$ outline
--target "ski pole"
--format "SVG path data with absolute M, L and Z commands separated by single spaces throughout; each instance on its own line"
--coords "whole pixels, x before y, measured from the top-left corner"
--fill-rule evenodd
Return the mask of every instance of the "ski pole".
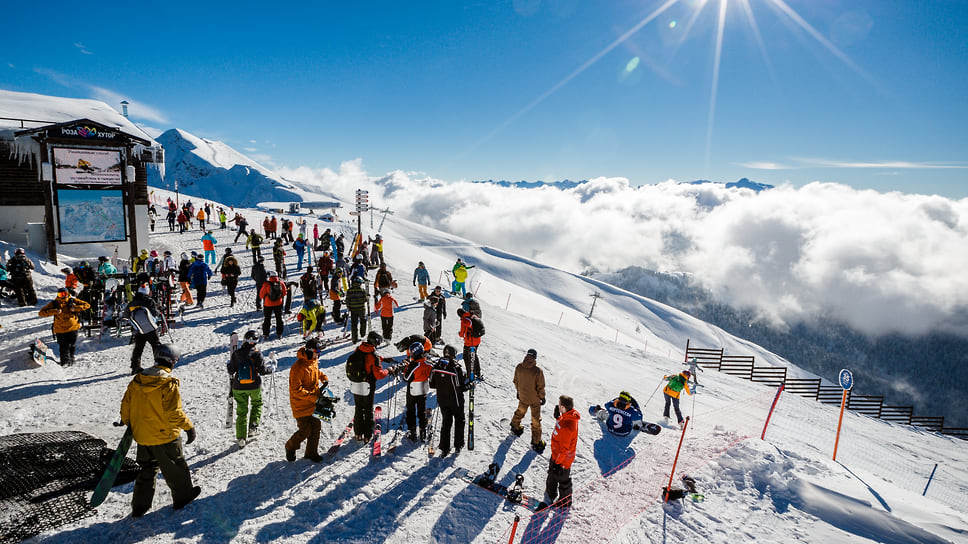
M 659 383 L 656 388 L 645 403 L 642 406 L 642 410 L 644 411 L 648 404 L 662 386 L 665 379 L 664 377 Z

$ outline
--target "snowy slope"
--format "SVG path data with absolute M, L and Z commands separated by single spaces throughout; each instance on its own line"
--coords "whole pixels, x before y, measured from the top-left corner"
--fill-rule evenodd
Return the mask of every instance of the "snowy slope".
M 153 140 L 148 134 L 106 103 L 97 100 L 64 98 L 28 93 L 0 90 L 0 130 L 12 132 L 54 123 L 59 123 L 86 118 L 110 126 L 117 126 L 121 131 L 146 140 Z M 24 120 L 23 127 L 19 120 Z
M 845 417 L 837 462 L 831 460 L 837 409 L 790 395 L 782 395 L 765 441 L 758 440 L 775 389 L 710 371 L 701 374 L 698 394 L 683 401 L 684 412 L 693 416 L 685 435 L 678 473 L 691 472 L 707 495 L 706 502 L 661 504 L 658 489 L 667 483 L 680 432 L 667 426 L 657 437 L 613 438 L 586 414 L 587 405 L 605 402 L 625 388 L 641 401 L 648 420 L 661 421 L 661 394 L 654 395 L 664 374 L 680 370 L 684 343 L 756 356 L 758 364 L 785 364 L 781 359 L 674 309 L 576 275 L 390 216 L 382 230 L 387 260 L 399 286 L 394 338 L 420 331 L 421 312 L 411 280 L 418 259 L 426 263 L 433 281 L 447 282 L 446 274 L 458 256 L 474 266 L 468 283 L 481 300 L 488 330 L 480 354 L 488 381 L 477 390 L 477 449 L 455 457 L 428 459 L 425 449 L 403 443 L 395 454 L 373 462 L 355 443 L 345 447 L 333 463 L 285 462 L 282 444 L 296 428 L 287 408 L 286 377 L 301 343 L 296 334 L 262 344 L 263 351 L 278 354 L 282 370 L 264 390 L 267 408 L 260 438 L 240 452 L 233 444 L 234 432 L 223 428 L 228 334 L 258 326 L 262 319 L 252 308 L 252 282 L 240 283 L 241 308 L 228 309 L 227 296 L 214 283 L 205 310 L 190 310 L 172 337 L 187 350 L 175 373 L 181 380 L 185 408 L 198 430 L 198 440 L 185 451 L 202 496 L 183 511 L 172 512 L 167 487 L 159 481 L 153 510 L 137 522 L 129 517 L 132 485 L 118 486 L 95 515 L 34 538 L 33 542 L 506 542 L 515 514 L 523 516 L 516 542 L 663 542 L 685 540 L 719 542 L 968 542 L 968 455 L 965 442 L 854 415 Z M 130 351 L 126 338 L 81 339 L 75 368 L 30 367 L 25 344 L 34 337 L 49 335 L 49 322 L 30 310 L 0 307 L 0 434 L 70 429 L 85 431 L 116 444 L 121 432 L 111 426 L 127 383 Z M 513 369 L 528 348 L 535 348 L 548 383 L 548 398 L 571 394 L 581 415 L 578 454 L 572 472 L 576 487 L 574 508 L 528 519 L 526 512 L 453 477 L 454 466 L 482 472 L 491 461 L 503 464 L 502 483 L 523 472 L 528 492 L 540 496 L 548 461 L 529 449 L 527 438 L 509 437 L 506 421 L 514 410 Z M 337 391 L 348 390 L 342 364 L 352 347 L 343 343 L 323 352 L 320 365 Z M 150 237 L 153 249 L 200 250 L 198 231 L 183 235 L 156 232 Z M 352 415 L 352 395 L 344 394 L 336 420 L 323 426 L 321 449 L 326 449 Z M 54 266 L 35 260 L 40 270 L 34 277 L 42 300 L 50 300 L 61 280 Z M 457 299 L 449 299 L 444 338 L 458 347 Z M 399 420 L 404 394 L 388 404 L 389 387 L 382 383 L 375 398 Z M 246 271 L 251 263 L 242 243 L 233 245 Z M 544 438 L 550 439 L 551 403 L 544 410 Z M 215 231 L 224 248 L 235 234 Z M 259 224 L 263 214 L 246 210 L 250 224 Z M 391 345 L 380 350 L 383 356 L 400 356 Z M 588 319 L 594 291 L 602 295 Z M 929 474 L 937 462 L 938 468 L 923 498 Z M 356 224 L 337 224 L 348 236 Z M 401 437 L 391 429 L 386 440 Z
M 165 147 L 165 175 L 164 180 L 156 176 L 149 180 L 150 185 L 174 188 L 174 182 L 178 181 L 180 191 L 209 200 L 226 200 L 229 196 L 235 205 L 252 206 L 261 201 L 269 200 L 288 201 L 302 201 L 303 197 L 294 185 L 281 179 L 278 175 L 222 142 L 198 137 L 180 129 L 170 129 L 156 139 Z

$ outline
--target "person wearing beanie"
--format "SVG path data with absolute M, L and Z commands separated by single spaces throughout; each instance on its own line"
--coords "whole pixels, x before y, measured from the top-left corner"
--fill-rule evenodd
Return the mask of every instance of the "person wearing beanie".
M 513 414 L 510 425 L 512 433 L 518 436 L 522 435 L 524 431 L 521 422 L 529 409 L 531 413 L 531 447 L 540 453 L 544 450 L 546 444 L 542 439 L 541 416 L 540 411 L 545 402 L 545 381 L 543 370 L 537 366 L 537 351 L 529 348 L 523 360 L 515 369 L 513 380 L 518 402 L 518 407 Z
M 121 422 L 130 428 L 134 441 L 138 444 L 136 458 L 140 470 L 135 482 L 131 500 L 132 517 L 139 518 L 150 510 L 153 500 L 157 475 L 160 470 L 171 492 L 174 510 L 179 510 L 190 503 L 200 495 L 201 487 L 193 485 L 190 471 L 184 456 L 181 431 L 187 431 L 185 445 L 193 443 L 196 438 L 195 428 L 183 409 L 179 388 L 180 381 L 172 375 L 172 371 L 182 352 L 175 344 L 161 344 L 153 349 L 155 366 L 135 375 L 129 384 L 122 400 L 120 410 Z
M 298 350 L 295 364 L 290 368 L 289 383 L 290 403 L 292 414 L 297 424 L 297 430 L 287 441 L 284 447 L 287 461 L 294 462 L 296 458 L 296 453 L 305 440 L 306 444 L 304 457 L 318 464 L 322 459 L 318 452 L 321 424 L 320 420 L 313 416 L 318 396 L 328 385 L 328 379 L 318 366 L 318 350 L 321 344 L 317 338 L 310 338 L 303 347 Z

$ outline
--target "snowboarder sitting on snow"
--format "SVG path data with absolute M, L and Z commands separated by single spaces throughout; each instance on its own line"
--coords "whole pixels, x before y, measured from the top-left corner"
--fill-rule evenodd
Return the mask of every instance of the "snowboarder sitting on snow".
M 406 352 L 413 343 L 418 342 L 422 345 L 425 353 L 429 353 L 433 346 L 433 345 L 429 338 L 423 335 L 418 334 L 414 334 L 406 337 L 393 345 L 400 351 L 398 352 Z
M 65 366 L 71 366 L 74 362 L 75 347 L 77 338 L 77 332 L 81 327 L 79 318 L 77 314 L 91 308 L 88 303 L 71 296 L 66 287 L 58 289 L 57 298 L 44 306 L 37 314 L 42 317 L 53 316 L 53 331 L 57 339 L 60 351 L 60 365 Z
M 668 419 L 670 416 L 670 404 L 672 405 L 677 416 L 677 420 L 680 425 L 683 423 L 683 417 L 680 410 L 679 403 L 679 398 L 683 390 L 688 394 L 692 395 L 688 385 L 688 380 L 691 375 L 690 371 L 685 370 L 680 373 L 675 375 L 667 375 L 662 378 L 669 380 L 663 391 L 665 402 L 663 416 Z
M 622 391 L 619 396 L 606 404 L 604 408 L 600 406 L 591 407 L 589 411 L 591 415 L 604 423 L 608 432 L 616 436 L 627 436 L 634 430 L 639 430 L 642 426 L 642 413 L 636 400 L 627 391 Z
M 240 447 L 244 447 L 247 439 L 257 435 L 262 413 L 261 376 L 269 374 L 270 370 L 266 367 L 264 357 L 256 346 L 260 339 L 259 333 L 255 330 L 248 330 L 244 335 L 242 345 L 232 353 L 230 361 L 227 365 L 227 370 L 231 378 L 232 395 L 237 404 L 236 413 L 236 437 Z M 250 398 L 252 407 L 250 416 L 249 411 L 249 404 Z
M 455 453 L 459 453 L 464 445 L 464 427 L 465 423 L 464 410 L 464 393 L 468 388 L 461 365 L 456 363 L 456 349 L 450 345 L 446 345 L 443 349 L 443 356 L 436 364 L 433 369 L 430 380 L 430 387 L 436 390 L 438 406 L 440 410 L 441 420 L 440 436 L 438 448 L 442 457 L 446 456 L 450 453 L 451 439 L 451 431 L 453 427 L 453 444 Z
M 154 348 L 161 344 L 158 334 L 156 324 L 159 318 L 159 313 L 155 303 L 151 296 L 149 284 L 142 284 L 132 299 L 123 309 L 121 317 L 130 320 L 134 345 L 131 357 L 131 375 L 137 374 L 142 371 L 141 363 L 142 355 L 146 342 Z
M 322 461 L 318 448 L 321 426 L 320 420 L 313 416 L 316 406 L 316 402 L 320 392 L 328 386 L 328 378 L 319 370 L 317 349 L 320 347 L 318 339 L 310 338 L 303 347 L 298 350 L 296 362 L 290 370 L 289 382 L 290 402 L 292 413 L 298 428 L 285 444 L 285 453 L 287 461 L 292 462 L 296 460 L 296 452 L 304 441 L 306 441 L 305 458 L 317 463 Z
M 383 358 L 376 354 L 376 349 L 384 340 L 376 331 L 371 331 L 351 355 L 347 358 L 346 365 L 347 376 L 350 380 L 355 403 L 354 426 L 357 442 L 368 442 L 372 438 L 374 426 L 373 408 L 376 386 L 376 382 L 385 378 L 389 375 L 389 371 L 383 368 L 381 364 Z
M 140 518 L 150 509 L 153 499 L 157 474 L 161 471 L 167 484 L 171 490 L 174 510 L 179 510 L 199 496 L 202 488 L 192 485 L 192 477 L 184 457 L 181 435 L 182 430 L 186 430 L 187 438 L 184 444 L 191 444 L 196 438 L 196 430 L 183 409 L 179 389 L 179 380 L 171 375 L 173 368 L 181 355 L 181 350 L 173 344 L 162 344 L 154 348 L 155 366 L 135 376 L 129 384 L 121 404 L 120 414 L 122 423 L 131 427 L 134 442 L 138 443 L 136 460 L 141 469 L 135 481 L 131 502 L 133 518 Z

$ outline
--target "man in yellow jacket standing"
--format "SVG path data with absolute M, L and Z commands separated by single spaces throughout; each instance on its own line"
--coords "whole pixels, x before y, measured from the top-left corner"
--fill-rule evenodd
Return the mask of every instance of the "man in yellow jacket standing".
M 71 296 L 67 288 L 63 287 L 58 290 L 57 298 L 44 306 L 37 314 L 42 317 L 54 316 L 53 331 L 57 339 L 60 351 L 60 365 L 65 366 L 70 366 L 74 364 L 75 347 L 79 329 L 81 325 L 77 314 L 89 309 L 90 305 L 86 302 Z
M 157 474 L 161 471 L 172 493 L 173 509 L 179 510 L 197 498 L 201 490 L 199 486 L 193 486 L 190 471 L 184 457 L 180 431 L 185 430 L 187 434 L 186 444 L 191 444 L 197 436 L 192 423 L 183 410 L 179 389 L 179 380 L 171 375 L 172 369 L 181 355 L 181 350 L 173 344 L 162 344 L 154 348 L 155 366 L 136 375 L 129 384 L 121 405 L 121 422 L 131 428 L 134 441 L 138 444 L 136 460 L 141 469 L 136 479 L 132 497 L 132 517 L 141 517 L 150 509 L 153 499 Z

